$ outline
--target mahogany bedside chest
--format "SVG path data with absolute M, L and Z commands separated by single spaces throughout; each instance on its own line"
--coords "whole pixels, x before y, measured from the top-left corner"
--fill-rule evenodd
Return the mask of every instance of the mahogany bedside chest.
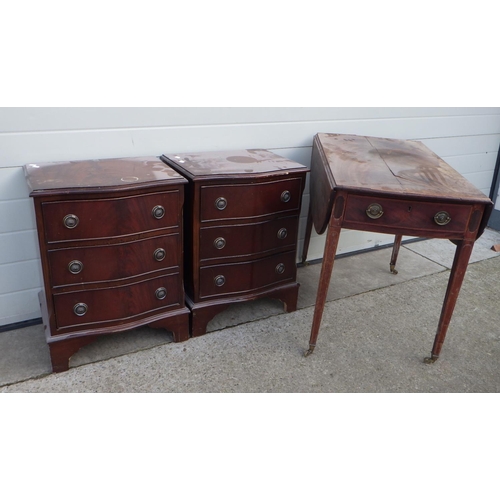
M 163 155 L 162 160 L 187 178 L 185 213 L 185 232 L 186 298 L 191 311 L 191 335 L 196 336 L 204 334 L 209 321 L 230 304 L 263 297 L 280 299 L 288 312 L 296 310 L 299 283 L 296 282 L 296 261 L 298 226 L 302 195 L 308 168 L 265 150 L 246 150 L 242 151 Z
M 142 157 L 38 164 L 28 164 L 23 168 L 34 200 L 44 284 L 40 297 L 42 315 L 51 356 L 53 371 L 67 371 L 71 355 L 101 334 L 113 333 L 147 325 L 172 331 L 175 342 L 189 339 L 189 310 L 185 306 L 183 286 L 182 239 L 182 215 L 185 179 L 155 157 Z
M 440 158 L 420 142 L 337 134 L 317 134 L 314 139 L 311 164 L 311 201 L 302 261 L 306 259 L 312 224 L 320 235 L 328 228 L 319 286 L 307 355 L 313 352 L 317 339 L 341 229 L 345 228 L 396 235 L 390 267 L 391 272 L 395 272 L 396 260 L 403 235 L 451 239 L 457 247 L 431 355 L 424 362 L 431 363 L 438 359 L 465 274 L 474 243 L 484 230 L 493 206 L 492 201 Z

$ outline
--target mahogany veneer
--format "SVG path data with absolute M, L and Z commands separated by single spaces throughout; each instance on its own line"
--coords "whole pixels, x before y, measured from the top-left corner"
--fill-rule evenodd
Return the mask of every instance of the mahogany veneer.
M 328 229 L 316 304 L 307 355 L 313 352 L 317 339 L 341 229 L 344 228 L 392 234 L 396 235 L 390 266 L 391 272 L 396 273 L 395 267 L 402 235 L 449 239 L 458 244 L 431 355 L 424 361 L 431 363 L 438 359 L 448 328 L 475 241 L 483 232 L 493 207 L 491 200 L 420 142 L 350 135 L 319 133 L 314 138 L 311 166 L 311 200 L 302 261 L 306 260 L 312 225 L 320 235 Z
M 308 168 L 265 150 L 246 150 L 242 151 L 163 155 L 161 159 L 188 179 L 185 209 L 185 232 L 186 298 L 191 311 L 191 335 L 196 336 L 204 334 L 210 320 L 232 303 L 264 297 L 276 298 L 282 301 L 287 311 L 295 311 L 299 285 L 296 281 L 296 257 L 298 226 L 302 195 Z
M 112 159 L 36 164 L 25 165 L 24 172 L 34 200 L 44 284 L 40 297 L 44 325 L 54 372 L 68 370 L 70 356 L 81 347 L 103 334 L 115 333 L 145 325 L 172 331 L 175 342 L 189 339 L 189 309 L 185 307 L 183 284 L 182 215 L 185 179 L 155 157 Z

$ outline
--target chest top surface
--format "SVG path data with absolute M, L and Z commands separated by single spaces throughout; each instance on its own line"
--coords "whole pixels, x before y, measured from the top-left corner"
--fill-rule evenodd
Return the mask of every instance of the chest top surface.
M 318 152 L 332 187 L 349 189 L 378 191 L 388 194 L 401 194 L 475 201 L 485 203 L 489 202 L 489 198 L 443 160 L 419 141 L 401 140 L 351 135 L 321 133 L 316 135 L 313 148 L 317 148 Z
M 134 157 L 132 158 L 120 158 L 92 160 L 30 164 L 24 166 L 25 175 L 32 195 L 42 194 L 48 191 L 65 189 L 86 190 L 96 190 L 100 188 L 128 189 L 156 183 L 173 183 L 186 182 L 183 177 L 156 157 Z
M 281 171 L 308 171 L 308 168 L 300 164 L 263 149 L 247 149 L 249 150 L 225 151 L 193 153 L 171 154 L 161 156 L 164 160 L 172 164 L 190 178 L 220 176 L 234 176 L 273 173 L 277 173 Z

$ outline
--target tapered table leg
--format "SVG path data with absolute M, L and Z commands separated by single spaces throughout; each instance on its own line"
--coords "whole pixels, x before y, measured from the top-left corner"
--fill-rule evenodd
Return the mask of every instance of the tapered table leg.
M 309 349 L 306 351 L 305 356 L 311 355 L 315 348 L 320 326 L 327 295 L 335 258 L 337 248 L 341 230 L 341 223 L 332 216 L 329 225 L 327 234 L 320 278 L 313 319 L 309 344 Z
M 390 272 L 394 274 L 397 274 L 398 272 L 395 268 L 400 248 L 403 235 L 396 235 L 395 238 L 391 257 L 390 266 Z
M 311 204 L 310 202 L 307 221 L 304 242 L 303 246 L 302 259 L 302 265 L 306 262 L 308 251 L 311 236 L 313 223 L 312 214 Z
M 424 362 L 429 364 L 435 362 L 438 358 L 444 341 L 465 275 L 470 257 L 473 249 L 474 241 L 461 240 L 457 245 L 455 255 L 444 301 L 431 355 L 431 357 L 424 358 Z

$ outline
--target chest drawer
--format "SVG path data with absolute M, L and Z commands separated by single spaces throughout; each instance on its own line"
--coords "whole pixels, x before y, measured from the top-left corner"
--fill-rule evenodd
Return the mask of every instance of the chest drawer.
M 227 226 L 208 227 L 200 229 L 200 260 L 240 256 L 256 255 L 274 250 L 279 251 L 290 246 L 294 246 L 297 240 L 298 218 L 294 216 L 275 219 L 263 222 L 251 224 L 238 224 Z
M 292 251 L 250 262 L 236 263 L 202 267 L 200 270 L 200 297 L 204 298 L 214 296 L 220 296 L 237 293 L 254 291 L 283 282 L 295 279 L 296 273 L 295 251 Z
M 46 202 L 42 204 L 42 210 L 45 223 L 45 237 L 47 242 L 70 241 L 113 237 L 130 235 L 179 225 L 181 210 L 181 195 L 178 189 L 167 192 L 147 194 L 108 199 L 76 200 Z
M 416 234 L 421 230 L 430 231 L 461 234 L 465 231 L 470 216 L 471 206 L 448 203 L 410 201 L 403 201 L 395 199 L 368 196 L 348 195 L 344 220 L 351 228 L 355 228 L 359 225 L 369 224 L 372 228 L 379 226 L 381 231 L 385 228 L 397 227 L 399 232 L 409 235 Z
M 144 281 L 130 285 L 57 294 L 53 294 L 57 327 L 61 328 L 79 325 L 131 319 L 145 313 L 162 310 L 180 304 L 182 294 L 179 274 L 172 274 Z
M 109 281 L 128 278 L 170 267 L 179 266 L 180 258 L 180 235 L 176 233 L 159 237 L 135 241 L 130 243 L 67 248 L 47 251 L 52 285 L 56 287 L 71 284 Z
M 201 197 L 200 216 L 202 221 L 258 217 L 283 212 L 297 210 L 300 206 L 302 190 L 302 178 L 294 178 L 253 184 L 242 184 L 201 186 Z

